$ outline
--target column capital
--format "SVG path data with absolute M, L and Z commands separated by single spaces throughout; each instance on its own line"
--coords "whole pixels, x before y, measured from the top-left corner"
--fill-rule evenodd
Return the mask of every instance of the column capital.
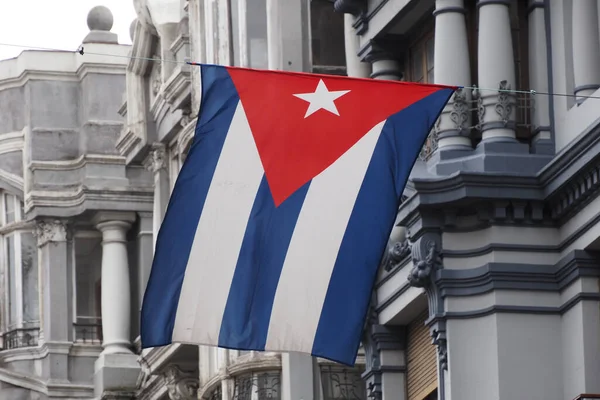
M 126 223 L 130 225 L 136 221 L 136 213 L 132 212 L 116 211 L 101 211 L 96 213 L 92 219 L 92 223 L 98 227 L 101 224 L 112 222 L 121 222 Z
M 164 144 L 160 143 L 153 143 L 150 150 L 149 154 L 143 162 L 143 165 L 150 171 L 154 173 L 166 168 L 166 148 Z
M 68 240 L 68 235 L 67 222 L 60 220 L 40 220 L 36 221 L 36 225 L 35 229 L 33 233 L 37 239 L 37 243 L 38 247 L 42 247 L 48 243 L 55 242 L 64 242 Z
M 446 13 L 457 13 L 466 14 L 466 10 L 464 6 L 464 0 L 436 0 L 435 5 L 435 9 L 433 13 L 433 17 Z
M 367 0 L 335 0 L 334 5 L 334 11 L 341 13 L 346 13 L 351 14 L 357 17 L 367 11 Z
M 170 400 L 193 400 L 197 399 L 197 394 L 199 387 L 199 379 L 197 373 L 184 371 L 175 365 L 170 365 L 165 370 L 162 375 L 163 380 L 167 388 Z
M 402 35 L 388 35 L 384 37 L 376 39 L 372 39 L 364 46 L 359 50 L 358 55 L 362 61 L 371 63 L 384 60 L 395 60 L 393 61 L 401 60 L 406 47 L 406 38 Z

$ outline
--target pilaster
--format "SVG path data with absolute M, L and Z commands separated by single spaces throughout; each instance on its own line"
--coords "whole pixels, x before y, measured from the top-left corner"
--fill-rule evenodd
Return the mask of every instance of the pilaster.
M 411 254 L 413 265 L 407 279 L 411 286 L 425 289 L 428 302 L 429 317 L 427 321 L 432 339 L 433 344 L 437 346 L 438 362 L 437 366 L 438 374 L 438 399 L 443 400 L 450 394 L 446 391 L 448 364 L 447 338 L 446 323 L 444 316 L 445 310 L 444 301 L 437 282 L 437 274 L 443 267 L 441 255 L 442 249 L 441 233 L 437 231 L 427 231 L 413 242 L 411 248 Z
M 151 147 L 149 154 L 144 161 L 144 165 L 149 171 L 153 173 L 154 179 L 153 215 L 153 248 L 155 247 L 157 237 L 168 203 L 170 196 L 169 179 L 166 160 L 167 160 L 165 145 L 161 143 L 154 143 Z
M 67 382 L 69 374 L 68 365 L 68 349 L 72 341 L 72 288 L 71 284 L 73 268 L 72 257 L 72 244 L 69 229 L 65 220 L 38 220 L 35 232 L 37 240 L 39 258 L 40 285 L 40 343 L 49 345 L 54 348 L 58 348 L 64 351 L 49 351 L 48 355 L 42 362 L 43 376 L 52 382 Z
M 405 399 L 406 387 L 406 332 L 405 327 L 390 327 L 377 324 L 373 324 L 368 327 L 363 342 L 365 348 L 366 358 L 366 370 L 362 376 L 365 381 L 369 397 L 376 400 Z

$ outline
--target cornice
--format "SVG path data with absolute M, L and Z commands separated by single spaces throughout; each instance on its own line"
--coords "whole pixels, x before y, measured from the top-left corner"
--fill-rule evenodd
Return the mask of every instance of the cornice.
M 572 252 L 555 265 L 540 265 L 505 263 L 489 263 L 481 267 L 465 270 L 443 269 L 437 271 L 436 282 L 443 297 L 479 295 L 495 290 L 551 291 L 556 292 L 562 291 L 578 279 L 588 277 L 600 278 L 600 271 L 597 267 L 600 258 L 596 255 L 578 250 Z
M 0 154 L 4 154 L 18 151 L 22 151 L 24 146 L 24 134 L 21 130 L 17 132 L 12 132 L 0 134 Z
M 121 156 L 97 154 L 86 154 L 72 160 L 52 161 L 34 161 L 30 162 L 29 167 L 32 171 L 41 170 L 64 171 L 68 171 L 80 169 L 89 164 L 121 165 L 125 165 L 125 157 Z
M 58 217 L 70 217 L 78 215 L 87 210 L 108 209 L 117 209 L 125 211 L 150 212 L 153 208 L 153 198 L 154 192 L 152 186 L 137 187 L 133 186 L 126 187 L 96 188 L 80 185 L 75 189 L 48 191 L 34 190 L 29 193 L 25 201 L 25 205 L 29 218 L 35 218 L 39 216 Z

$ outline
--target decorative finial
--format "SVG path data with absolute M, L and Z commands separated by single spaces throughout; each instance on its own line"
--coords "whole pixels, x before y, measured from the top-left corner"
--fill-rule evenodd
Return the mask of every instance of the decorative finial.
M 99 5 L 90 10 L 87 17 L 87 24 L 90 32 L 83 41 L 83 43 L 101 43 L 118 44 L 117 35 L 110 32 L 113 26 L 114 20 L 112 12 L 107 7 Z

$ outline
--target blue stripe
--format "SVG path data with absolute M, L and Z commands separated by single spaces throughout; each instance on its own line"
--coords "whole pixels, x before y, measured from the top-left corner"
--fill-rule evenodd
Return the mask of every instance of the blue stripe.
M 395 220 L 400 198 L 409 175 L 428 134 L 452 92 L 449 88 L 432 94 L 389 118 L 384 126 L 350 218 L 336 261 L 323 307 L 312 350 L 312 355 L 329 359 L 347 365 L 354 365 L 368 307 L 379 264 Z
M 263 177 L 249 220 L 241 248 L 222 322 L 219 338 L 219 347 L 246 350 L 264 350 L 266 341 L 275 294 L 291 238 L 310 183 L 304 185 L 276 208 L 266 179 Z
M 239 96 L 226 69 L 218 66 L 201 66 L 203 95 L 193 143 L 175 184 L 164 219 L 158 235 L 152 268 L 145 294 L 141 314 L 141 340 L 143 348 L 154 347 L 170 344 L 182 285 L 189 256 L 198 223 L 215 169 L 236 108 L 239 102 Z

